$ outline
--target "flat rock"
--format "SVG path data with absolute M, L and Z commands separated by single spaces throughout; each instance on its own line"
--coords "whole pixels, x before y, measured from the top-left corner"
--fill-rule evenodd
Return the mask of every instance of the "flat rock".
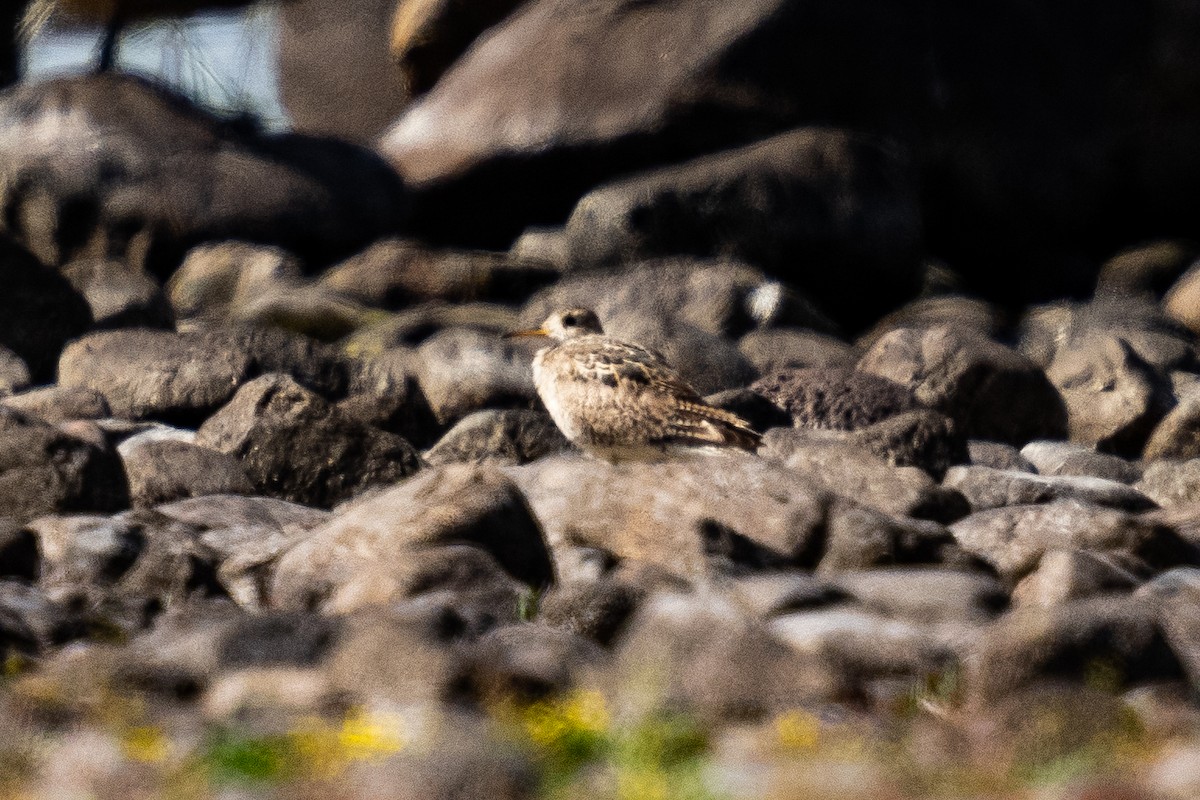
M 1040 471 L 1022 452 L 1012 445 L 996 442 L 972 440 L 968 444 L 968 451 L 970 464 L 1000 470 L 1034 473 Z
M 1048 441 L 1034 441 L 1022 448 L 1021 455 L 1036 467 L 1037 472 L 1049 476 L 1080 476 L 1100 478 L 1128 484 L 1136 483 L 1142 477 L 1143 471 L 1140 465 L 1113 454 L 1097 452 L 1093 446 L 1074 442 Z
M 347 417 L 333 405 L 285 375 L 261 376 L 242 387 L 230 402 L 204 422 L 197 434 L 196 444 L 238 457 L 256 492 L 308 505 L 330 507 L 376 486 L 391 484 L 421 468 L 419 456 L 413 447 L 401 437 L 375 429 Z
M 402 588 L 407 551 L 441 545 L 467 543 L 486 551 L 515 578 L 539 587 L 553 580 L 553 568 L 539 527 L 514 484 L 494 469 L 455 465 L 426 471 L 394 487 L 340 510 L 336 517 L 286 553 L 279 562 L 272 585 L 272 601 L 283 607 L 310 607 L 314 600 L 325 600 L 334 608 L 347 609 L 386 601 Z
M 793 369 L 835 367 L 852 367 L 856 359 L 851 346 L 832 335 L 803 329 L 781 328 L 771 328 L 751 331 L 741 338 L 738 343 L 739 348 L 761 374 L 766 375 Z
M 964 436 L 1021 445 L 1035 438 L 1061 438 L 1066 432 L 1066 409 L 1055 388 L 1037 366 L 1018 353 L 970 330 L 942 326 L 928 329 L 910 328 L 895 330 L 879 338 L 858 362 L 858 370 L 894 381 L 909 389 L 920 402 L 950 416 Z
M 478 411 L 461 420 L 436 443 L 424 456 L 425 461 L 432 466 L 453 463 L 480 463 L 523 464 L 547 455 L 572 449 L 547 412 L 540 410 L 510 409 Z
M 1200 503 L 1200 458 L 1187 461 L 1178 461 L 1162 460 L 1151 463 L 1146 469 L 1142 479 L 1134 485 L 1136 489 L 1142 492 L 1163 508 L 1172 508 Z
M 129 489 L 119 457 L 111 447 L 85 441 L 70 435 L 38 419 L 0 406 L 0 515 L 24 521 L 46 514 L 89 511 L 110 512 L 129 507 Z
M 1145 572 L 1195 562 L 1197 552 L 1171 528 L 1148 519 L 1117 510 L 1084 505 L 1075 501 L 1057 501 L 1041 505 L 1013 506 L 974 513 L 949 527 L 955 538 L 964 549 L 985 559 L 1006 579 L 1015 581 L 1036 569 L 1043 555 L 1052 550 L 1075 549 L 1091 550 L 1120 557 L 1128 568 Z
M 346 392 L 349 369 L 341 356 L 311 340 L 275 329 L 232 328 L 182 333 L 133 329 L 100 332 L 75 341 L 64 351 L 59 366 L 60 385 L 90 389 L 103 396 L 115 416 L 134 420 L 151 418 L 196 424 L 230 399 L 240 385 L 266 372 L 285 372 L 306 386 L 334 395 Z
M 1128 593 L 1137 588 L 1141 581 L 1114 557 L 1082 550 L 1054 550 L 1044 555 L 1035 571 L 1021 580 L 1013 590 L 1013 603 L 1019 607 L 1036 606 L 1048 607 L 1107 593 Z
M 103 396 L 98 392 L 84 387 L 55 385 L 28 390 L 0 400 L 0 404 L 52 423 L 81 419 L 101 419 L 111 416 L 111 411 Z
M 919 623 L 962 622 L 983 622 L 993 619 L 1008 608 L 1009 593 L 999 581 L 983 573 L 929 568 L 892 568 L 844 573 L 828 577 L 827 581 L 865 609 L 889 618 L 906 620 Z
M 796 427 L 817 429 L 854 430 L 922 406 L 912 393 L 893 381 L 843 367 L 827 367 L 783 371 L 763 376 L 750 387 L 791 414 Z
M 1007 506 L 1031 505 L 1059 500 L 1075 500 L 1083 503 L 1135 512 L 1156 508 L 1156 504 L 1141 492 L 1123 483 L 1091 477 L 1033 475 L 1025 472 L 999 470 L 975 465 L 953 467 L 945 476 L 943 486 L 957 490 L 964 495 L 974 511 Z
M 211 449 L 182 442 L 166 440 L 147 442 L 122 454 L 133 506 L 143 508 L 186 498 L 218 494 L 252 494 L 255 489 L 240 461 L 234 456 Z

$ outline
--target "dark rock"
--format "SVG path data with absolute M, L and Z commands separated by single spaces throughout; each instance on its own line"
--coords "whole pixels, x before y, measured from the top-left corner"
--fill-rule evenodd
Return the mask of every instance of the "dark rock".
M 638 260 L 618 270 L 574 272 L 533 296 L 522 311 L 522 320 L 528 326 L 539 324 L 554 311 L 580 306 L 594 309 L 602 321 L 631 316 L 656 318 L 668 325 L 686 324 L 712 334 L 737 336 L 748 330 L 756 321 L 751 307 L 755 292 L 765 286 L 774 286 L 760 270 L 735 260 L 710 260 L 682 257 L 651 260 Z
M 451 302 L 491 301 L 501 303 L 519 303 L 560 275 L 559 271 L 540 262 L 518 259 L 504 253 L 481 251 L 432 250 L 411 240 L 387 239 L 374 243 L 369 248 L 327 271 L 321 278 L 321 285 L 374 307 L 397 308 L 426 301 L 439 300 Z
M 257 492 L 308 505 L 330 507 L 375 486 L 390 484 L 420 469 L 419 454 L 401 437 L 368 427 L 344 415 L 330 403 L 284 375 L 266 375 L 243 386 L 227 405 L 208 419 L 199 429 L 196 444 L 238 457 Z
M 428 447 L 436 441 L 441 431 L 431 408 L 415 377 L 404 372 L 398 374 L 374 361 L 361 368 L 353 381 L 349 395 L 337 403 L 338 410 L 351 419 L 381 430 L 401 436 L 417 447 Z
M 888 143 L 834 129 L 802 128 L 736 149 L 626 178 L 591 191 L 580 200 L 567 222 L 566 233 L 572 260 L 581 265 L 612 265 L 649 257 L 677 254 L 738 257 L 792 283 L 839 319 L 857 328 L 901 298 L 914 295 L 919 285 L 917 253 L 920 225 L 913 176 L 901 150 Z M 403 121 L 385 142 L 385 149 L 404 140 Z
M 950 529 L 958 542 L 964 549 L 985 559 L 1005 578 L 1014 582 L 1034 570 L 1045 553 L 1053 550 L 1074 549 L 1090 550 L 1119 557 L 1127 568 L 1143 572 L 1197 562 L 1197 551 L 1170 528 L 1146 518 L 1111 509 L 1086 506 L 1074 501 L 1058 501 L 1042 505 L 1005 507 L 975 513 L 953 524 Z
M 81 419 L 100 419 L 110 416 L 111 412 L 105 399 L 96 391 L 82 387 L 54 385 L 27 391 L 0 400 L 0 404 L 23 413 L 35 416 L 52 423 Z
M 26 84 L 0 99 L 0 121 L 15 136 L 3 151 L 5 206 L 20 223 L 11 231 L 47 265 L 63 266 L 85 248 L 125 263 L 132 281 L 144 271 L 163 279 L 178 265 L 189 248 L 203 241 L 234 239 L 281 245 L 314 264 L 328 263 L 397 228 L 406 208 L 403 183 L 378 157 L 349 143 L 290 134 L 264 135 L 243 122 L 220 121 L 183 98 L 141 79 L 113 71 Z
M 38 588 L 23 582 L 8 580 L 0 580 L 0 653 L 6 658 L 14 653 L 35 654 L 55 645 L 59 645 L 78 637 L 83 633 L 79 620 L 57 604 L 48 599 Z
M 565 580 L 567 571 L 560 568 L 559 573 L 564 579 L 550 588 L 539 603 L 537 619 L 540 623 L 563 628 L 607 646 L 618 637 L 631 617 L 644 600 L 658 591 L 686 591 L 689 587 L 687 582 L 661 569 L 632 561 L 622 563 L 594 580 Z
M 1143 514 L 1142 519 L 1150 524 L 1163 525 L 1172 529 L 1182 538 L 1196 548 L 1200 548 L 1200 501 L 1172 506 L 1166 506 L 1161 509 Z
M 994 578 L 978 573 L 933 569 L 898 568 L 844 573 L 828 578 L 831 583 L 867 610 L 895 619 L 901 619 L 924 624 L 944 622 L 984 622 L 992 619 L 1007 609 L 1009 599 L 1007 590 Z
M 454 463 L 493 463 L 523 464 L 547 455 L 569 449 L 571 446 L 546 412 L 539 410 L 487 410 L 475 412 L 463 419 L 447 432 L 425 455 L 426 462 L 432 466 Z
M 28 367 L 22 359 L 6 347 L 0 346 L 0 397 L 13 394 L 24 390 L 30 385 L 31 377 Z
M 1094 447 L 1071 442 L 1056 442 L 1036 441 L 1028 444 L 1021 451 L 1021 455 L 1036 467 L 1037 472 L 1050 476 L 1079 476 L 1092 477 L 1132 484 L 1141 479 L 1142 467 L 1113 454 L 1096 452 Z
M 921 406 L 915 397 L 903 387 L 890 380 L 840 367 L 829 367 L 786 371 L 762 377 L 752 385 L 751 389 L 767 398 L 792 415 L 796 427 L 818 429 L 855 430 Z
M 1139 491 L 1125 484 L 1098 478 L 1066 476 L 1050 477 L 1014 471 L 1006 471 L 973 465 L 953 468 L 946 475 L 943 485 L 961 492 L 974 511 L 1007 506 L 1031 505 L 1062 500 L 1075 500 L 1082 503 L 1136 512 L 1157 507 L 1155 503 Z
M 1084 599 L 1100 594 L 1118 592 L 1127 594 L 1139 586 L 1140 580 L 1112 556 L 1081 550 L 1057 550 L 1046 553 L 1041 559 L 1038 568 L 1019 582 L 1013 590 L 1013 601 L 1018 607 L 1035 606 L 1055 606 L 1071 601 Z
M 0 515 L 24 521 L 46 514 L 85 511 L 116 511 L 129 506 L 129 490 L 119 457 L 111 448 L 100 447 L 69 435 L 37 419 L 0 406 Z
M 278 61 L 281 99 L 296 130 L 370 144 L 408 103 L 410 96 L 404 75 L 389 51 L 389 25 L 397 9 L 394 0 L 295 0 L 280 8 Z
M 532 353 L 518 343 L 506 340 L 497 335 L 459 327 L 437 333 L 422 344 L 417 353 L 417 373 L 421 388 L 440 424 L 451 424 L 484 407 L 530 407 L 536 400 L 531 369 Z
M 1128 598 L 1098 598 L 1043 608 L 1031 608 L 1006 616 L 992 625 L 982 638 L 969 682 L 973 692 L 984 698 L 996 698 L 1037 681 L 1103 681 L 1117 688 L 1150 681 L 1175 679 L 1182 676 L 1182 667 L 1163 635 L 1151 604 Z
M 123 458 L 130 489 L 131 501 L 134 507 L 150 507 L 180 499 L 218 494 L 252 494 L 255 489 L 238 458 L 207 448 L 176 441 L 152 441 L 131 449 Z
M 553 568 L 537 523 L 513 483 L 493 469 L 451 466 L 426 471 L 386 491 L 353 504 L 284 555 L 275 573 L 272 592 L 273 602 L 282 607 L 307 607 L 324 599 L 331 608 L 344 610 L 387 601 L 403 587 L 405 551 L 453 543 L 470 544 L 488 551 L 512 576 L 537 588 L 553 581 Z
M 841 367 L 852 368 L 855 360 L 854 352 L 850 345 L 831 335 L 802 329 L 779 328 L 750 331 L 738 341 L 739 349 L 761 374 L 766 375 L 788 370 L 808 368 Z
M 855 442 L 895 466 L 913 466 L 924 470 L 940 480 L 950 466 L 968 461 L 967 441 L 950 418 L 938 412 L 927 409 L 915 409 L 888 418 L 854 431 L 852 437 Z
M 948 522 L 966 515 L 970 509 L 961 495 L 938 485 L 922 470 L 909 466 L 893 466 L 856 443 L 816 432 L 778 428 L 767 431 L 758 455 L 779 461 L 831 493 L 839 494 L 888 514 Z
M 1134 486 L 1163 508 L 1171 508 L 1200 503 L 1200 458 L 1182 462 L 1165 460 L 1154 462 L 1147 467 L 1143 476 Z
M 968 449 L 970 464 L 999 470 L 1035 473 L 1039 471 L 1031 461 L 1026 458 L 1022 451 L 1011 445 L 995 442 L 973 440 L 968 443 Z
M 86 302 L 63 277 L 41 266 L 33 256 L 4 236 L 0 236 L 0 282 L 6 287 L 0 302 L 0 345 L 25 363 L 28 373 L 27 382 L 43 383 L 52 380 L 59 355 L 66 343 L 86 332 L 92 323 L 92 317 Z
M 861 359 L 857 367 L 862 371 L 892 380 L 911 390 L 919 401 L 951 417 L 964 436 L 1019 445 L 1036 438 L 1060 438 L 1065 435 L 1067 419 L 1062 400 L 1040 369 L 1016 352 L 971 331 L 943 326 L 929 329 L 899 329 L 882 336 Z
M 64 352 L 59 365 L 60 385 L 90 389 L 104 396 L 114 415 L 130 420 L 153 418 L 197 424 L 230 399 L 242 384 L 266 372 L 288 373 L 303 385 L 334 397 L 346 393 L 349 369 L 340 354 L 309 339 L 275 330 L 238 327 L 179 334 L 163 331 L 125 330 L 97 333 L 72 343 Z
M 1060 347 L 1046 374 L 1061 393 L 1069 412 L 1070 435 L 1072 440 L 1096 446 L 1098 450 L 1133 457 L 1140 453 L 1154 428 L 1175 404 L 1169 381 L 1139 356 L 1125 339 L 1110 335 L 1098 335 Z
M 33 580 L 37 578 L 40 566 L 40 558 L 35 537 L 29 530 L 10 519 L 0 518 L 0 577 Z
M 337 641 L 338 622 L 329 618 L 311 614 L 290 612 L 268 612 L 261 614 L 239 617 L 223 638 L 217 655 L 223 666 L 237 668 L 271 666 L 312 666 L 323 660 Z
M 1182 398 L 1179 404 L 1166 415 L 1153 431 L 1142 452 L 1142 457 L 1148 461 L 1160 459 L 1188 460 L 1200 457 L 1200 394 L 1192 394 Z
M 817 568 L 824 574 L 835 574 L 843 571 L 866 570 L 904 564 L 936 564 L 955 569 L 991 569 L 985 563 L 959 546 L 948 528 L 933 521 L 884 516 L 864 506 L 846 502 L 832 508 L 828 523 L 826 549 Z
M 468 677 L 473 693 L 485 700 L 534 699 L 563 693 L 574 687 L 588 669 L 598 666 L 605 661 L 606 653 L 596 643 L 562 628 L 536 624 L 519 624 L 499 627 L 487 633 L 467 648 Z
M 87 303 L 97 328 L 145 327 L 170 329 L 174 327 L 175 317 L 169 301 L 158 279 L 144 269 L 108 255 L 106 251 L 109 245 L 104 231 L 98 231 L 84 248 L 71 256 L 69 261 L 58 266 L 58 270 L 80 293 Z
M 716 393 L 704 398 L 705 402 L 711 406 L 732 412 L 746 421 L 757 431 L 764 431 L 773 427 L 790 427 L 793 420 L 788 413 L 763 396 L 747 388 L 738 388 Z

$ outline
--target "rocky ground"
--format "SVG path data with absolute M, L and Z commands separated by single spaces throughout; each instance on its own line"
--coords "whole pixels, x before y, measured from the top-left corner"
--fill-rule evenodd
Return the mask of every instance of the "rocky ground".
M 467 238 L 539 215 L 484 194 L 430 228 L 438 195 L 420 189 L 421 119 L 466 90 L 485 56 L 476 51 L 374 150 L 297 134 L 266 137 L 245 121 L 218 120 L 135 79 L 101 75 L 12 88 L 0 100 L 0 798 L 588 798 L 726 800 L 781 798 L 1051 798 L 1065 800 L 1189 800 L 1200 796 L 1200 273 L 1191 244 L 1165 239 L 1111 254 L 1091 272 L 1088 297 L 1004 306 L 924 248 L 924 201 L 909 163 L 886 141 L 832 127 L 802 127 L 672 160 L 591 184 L 556 228 L 532 226 L 507 250 L 430 243 L 461 221 Z M 659 348 L 710 402 L 743 415 L 765 434 L 761 451 L 612 465 L 575 453 L 540 407 L 530 379 L 531 347 L 499 336 L 577 303 L 594 307 L 611 333 Z M 510 35 L 549 24 L 533 8 Z M 462 177 L 446 204 L 479 186 Z

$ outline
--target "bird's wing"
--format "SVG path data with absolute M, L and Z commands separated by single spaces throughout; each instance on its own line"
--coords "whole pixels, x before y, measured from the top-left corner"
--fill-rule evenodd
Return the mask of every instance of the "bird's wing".
M 684 400 L 700 401 L 699 395 L 659 353 L 642 346 L 617 340 L 607 339 L 601 342 L 591 343 L 572 354 L 578 374 L 584 379 L 597 381 L 621 392 L 628 391 L 639 393 L 649 390 L 672 395 Z

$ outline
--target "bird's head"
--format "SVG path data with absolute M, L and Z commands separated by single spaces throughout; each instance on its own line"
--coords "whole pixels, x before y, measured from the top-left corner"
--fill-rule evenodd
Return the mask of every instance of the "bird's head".
M 555 312 L 548 317 L 538 329 L 519 331 L 508 334 L 509 337 L 541 336 L 548 337 L 556 341 L 563 341 L 583 335 L 602 334 L 603 329 L 595 312 L 586 308 L 577 307 Z

